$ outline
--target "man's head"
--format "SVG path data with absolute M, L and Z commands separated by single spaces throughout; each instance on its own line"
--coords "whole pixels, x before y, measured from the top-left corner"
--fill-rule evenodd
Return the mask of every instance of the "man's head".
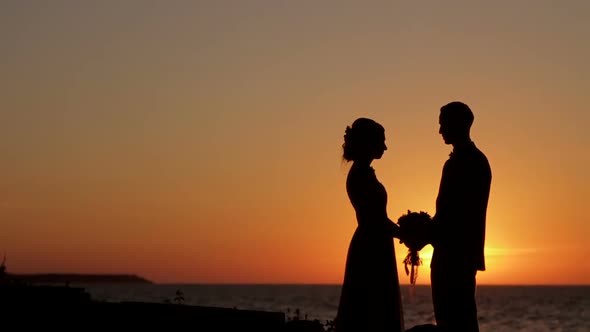
M 474 119 L 474 116 L 470 108 L 465 104 L 458 101 L 454 101 L 441 107 L 440 112 L 439 121 L 440 127 L 439 132 L 442 136 L 446 144 L 455 144 L 470 141 L 470 129 Z

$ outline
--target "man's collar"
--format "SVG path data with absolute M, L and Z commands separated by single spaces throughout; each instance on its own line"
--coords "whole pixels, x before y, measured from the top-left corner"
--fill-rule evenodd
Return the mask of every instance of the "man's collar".
M 475 147 L 475 146 L 474 142 L 470 140 L 469 142 L 458 144 L 453 146 L 453 150 L 450 154 L 449 156 L 451 157 L 459 155 L 464 151 L 468 150 Z

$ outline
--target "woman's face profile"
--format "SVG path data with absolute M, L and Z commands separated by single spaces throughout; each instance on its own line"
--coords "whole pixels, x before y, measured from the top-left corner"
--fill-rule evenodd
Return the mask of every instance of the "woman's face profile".
M 371 154 L 374 159 L 380 159 L 383 155 L 386 150 L 387 150 L 387 146 L 385 142 L 385 136 L 383 132 L 377 134 L 376 137 L 372 146 L 372 154 Z

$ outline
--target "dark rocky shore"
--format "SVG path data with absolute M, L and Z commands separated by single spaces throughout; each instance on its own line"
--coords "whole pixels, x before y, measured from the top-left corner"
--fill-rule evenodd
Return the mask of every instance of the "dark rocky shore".
M 287 317 L 286 313 L 188 305 L 177 303 L 116 302 L 96 301 L 83 287 L 70 287 L 69 284 L 108 283 L 152 283 L 147 279 L 132 275 L 101 275 L 53 274 L 19 275 L 0 273 L 0 331 L 39 330 L 56 330 L 61 331 L 128 330 L 137 331 L 157 328 L 158 330 L 171 331 L 179 329 L 206 332 L 227 331 L 231 332 L 244 331 L 271 332 L 329 332 L 333 330 L 333 326 L 316 321 L 305 320 L 298 317 Z M 409 331 L 432 331 L 433 326 L 413 327 Z
M 15 284 L 0 283 L 0 330 L 7 331 L 48 330 L 69 331 L 116 331 L 123 330 L 138 331 L 152 329 L 167 331 L 182 330 L 206 332 L 226 331 L 231 332 L 245 331 L 268 332 L 333 332 L 332 326 L 324 325 L 317 320 L 313 321 L 286 317 L 284 312 L 273 312 L 167 303 L 125 302 L 112 302 L 96 301 L 82 288 L 62 286 Z M 435 326 L 428 324 L 414 327 L 405 332 L 420 332 L 437 331 Z
M 11 282 L 0 284 L 0 310 L 1 314 L 0 325 L 1 330 L 28 330 L 28 328 L 65 331 L 104 330 L 116 330 L 129 329 L 135 331 L 151 328 L 156 328 L 171 331 L 178 329 L 208 332 L 219 331 L 297 332 L 322 332 L 327 331 L 319 321 L 290 320 L 281 312 L 272 312 L 166 303 L 124 302 L 94 301 L 84 288 L 48 285 L 35 285 Z

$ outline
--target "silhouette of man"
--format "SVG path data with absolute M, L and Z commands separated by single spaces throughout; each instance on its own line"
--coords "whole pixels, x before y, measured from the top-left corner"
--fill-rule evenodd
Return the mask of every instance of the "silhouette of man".
M 487 207 L 492 177 L 490 165 L 486 157 L 476 146 L 470 137 L 470 129 L 474 119 L 471 109 L 464 103 L 455 101 L 441 107 L 439 119 L 440 133 L 445 143 L 453 146 L 453 151 L 444 165 L 436 205 L 436 212 L 433 218 L 433 230 L 430 236 L 430 242 L 434 249 L 431 264 L 431 285 L 434 311 L 437 325 L 441 331 L 479 331 L 475 296 L 477 271 L 485 271 L 484 248 Z

